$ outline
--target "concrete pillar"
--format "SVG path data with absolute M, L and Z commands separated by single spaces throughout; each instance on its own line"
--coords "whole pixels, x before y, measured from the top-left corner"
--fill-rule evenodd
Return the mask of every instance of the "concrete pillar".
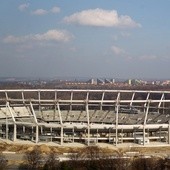
M 60 141 L 60 144 L 63 145 L 63 127 L 61 126 Z
M 169 120 L 168 131 L 168 144 L 170 144 L 170 122 Z
M 42 135 L 43 133 L 43 127 L 41 125 L 40 129 Z
M 97 131 L 97 144 L 98 142 L 98 137 L 99 133 L 98 132 L 98 128 Z
M 8 131 L 9 133 L 8 121 L 7 114 L 6 117 L 6 140 L 8 140 Z
M 118 134 L 117 125 L 116 127 L 116 131 L 115 142 L 116 147 L 118 143 Z
M 14 122 L 14 126 L 13 139 L 14 143 L 16 141 L 17 131 L 17 126 Z
M 109 130 L 109 135 L 108 133 L 109 139 L 109 144 L 110 142 L 110 127 Z
M 89 147 L 90 141 L 90 125 L 89 112 L 89 107 L 88 109 L 89 105 L 88 107 L 88 102 L 86 104 L 86 108 L 87 122 L 87 130 L 88 130 L 87 134 L 88 132 L 87 136 L 88 134 L 87 139 L 87 144 Z M 88 97 L 89 93 L 87 93 L 86 101 L 87 100 L 88 101 Z
M 105 92 L 103 92 L 102 95 L 102 100 L 101 98 L 102 101 L 100 105 L 100 110 L 102 110 L 103 106 L 103 102 L 105 94 Z
M 117 103 L 116 112 L 116 134 L 115 141 L 116 139 L 115 143 L 116 147 L 118 143 L 118 117 L 119 107 Z
M 73 96 L 73 92 L 71 92 L 71 94 L 70 101 L 71 99 L 70 107 L 70 111 L 72 111 L 72 104 Z
M 37 124 L 36 127 L 36 137 L 35 142 L 38 143 L 39 139 L 39 128 Z
M 31 139 L 33 142 L 34 138 L 34 133 L 33 126 L 31 126 L 31 133 L 32 135 Z
M 72 130 L 73 136 L 73 140 L 72 138 L 74 144 L 74 126 Z
M 23 126 L 23 133 L 25 133 L 25 126 Z
M 159 140 L 161 143 L 161 126 L 159 129 Z
M 123 143 L 123 129 L 121 129 L 121 143 Z
M 143 125 L 143 145 L 145 145 L 145 125 Z
M 51 126 L 50 130 L 51 136 L 51 141 L 52 143 L 52 138 L 53 138 L 52 134 L 53 130 Z
M 90 144 L 90 126 L 88 124 L 88 147 Z

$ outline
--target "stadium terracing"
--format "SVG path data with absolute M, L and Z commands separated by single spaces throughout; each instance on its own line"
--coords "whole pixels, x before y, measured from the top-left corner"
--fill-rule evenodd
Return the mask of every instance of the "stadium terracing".
M 170 144 L 170 91 L 117 90 L 95 90 L 61 89 L 19 89 L 15 90 L 0 90 L 0 138 L 13 141 L 22 140 L 32 141 L 36 143 L 43 142 L 55 142 L 61 145 L 68 142 L 75 143 L 73 142 L 83 143 L 89 145 L 99 143 L 109 143 L 117 146 L 121 143 L 136 143 L 142 145 L 146 145 L 150 143 L 158 142 L 164 144 Z

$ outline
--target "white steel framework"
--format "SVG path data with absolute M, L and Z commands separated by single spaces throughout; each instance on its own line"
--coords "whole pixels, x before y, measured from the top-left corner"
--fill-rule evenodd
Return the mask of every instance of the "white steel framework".
M 56 89 L 21 89 L 19 90 L 0 90 L 0 137 L 15 141 L 19 139 L 35 141 L 37 143 L 40 141 L 50 141 L 59 142 L 62 146 L 64 142 L 81 142 L 90 145 L 91 143 L 104 142 L 108 142 L 118 146 L 119 143 L 130 142 L 134 142 L 145 145 L 150 142 L 158 141 L 166 144 L 170 144 L 170 91 L 157 91 L 123 90 L 90 90 Z

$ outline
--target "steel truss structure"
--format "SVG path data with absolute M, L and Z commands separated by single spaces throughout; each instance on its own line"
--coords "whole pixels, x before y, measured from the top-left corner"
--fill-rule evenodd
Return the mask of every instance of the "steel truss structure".
M 111 143 L 115 145 L 126 142 L 133 142 L 144 145 L 157 141 L 170 145 L 170 91 L 148 91 L 126 90 L 96 90 L 44 89 L 18 89 L 16 90 L 0 90 L 0 137 L 9 140 L 30 140 L 37 143 L 41 141 L 52 141 L 60 143 L 62 145 L 66 142 L 80 142 L 89 145 L 92 143 L 105 142 Z

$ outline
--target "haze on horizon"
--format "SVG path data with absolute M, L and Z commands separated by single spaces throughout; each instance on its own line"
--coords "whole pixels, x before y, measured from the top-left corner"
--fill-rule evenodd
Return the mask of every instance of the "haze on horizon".
M 170 1 L 166 0 L 162 1 L 149 0 L 138 1 L 140 0 L 118 0 L 110 1 L 102 0 L 84 1 L 74 0 L 70 1 L 64 0 L 37 1 L 31 0 L 18 0 L 16 1 L 6 0 L 1 2 L 0 11 L 1 11 L 0 20 L 0 77 L 70 77 L 100 77 L 133 78 L 145 78 L 170 79 L 170 69 L 169 65 L 170 61 L 170 21 L 169 19 L 170 13 L 169 9 Z

